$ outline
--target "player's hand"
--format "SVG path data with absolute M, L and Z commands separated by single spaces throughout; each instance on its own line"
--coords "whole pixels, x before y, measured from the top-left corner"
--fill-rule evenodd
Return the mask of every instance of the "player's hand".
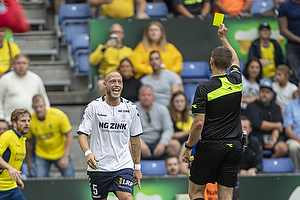
M 99 161 L 96 156 L 92 153 L 90 153 L 89 155 L 88 153 L 87 159 L 87 163 L 91 168 L 95 170 L 98 169 L 98 165 L 97 167 L 96 162 L 100 162 Z
M 133 174 L 134 184 L 134 185 L 138 185 L 138 188 L 141 189 L 141 183 L 142 175 L 141 170 L 134 170 Z
M 20 179 L 19 178 L 17 182 L 16 180 L 17 186 L 18 184 L 19 189 L 24 189 L 24 184 L 22 180 Z
M 58 165 L 61 169 L 66 169 L 68 167 L 69 163 L 69 157 L 68 156 L 64 156 L 59 160 Z
M 220 39 L 226 39 L 226 37 L 228 30 L 225 26 L 226 25 L 222 24 L 219 26 L 218 35 Z
M 12 167 L 8 169 L 9 175 L 10 173 L 11 180 L 15 180 L 17 182 L 19 180 L 21 180 L 21 174 L 22 172 Z
M 183 159 L 185 162 L 189 163 L 193 161 L 194 159 L 193 155 L 192 157 L 191 155 L 192 149 L 186 149 Z
M 163 155 L 165 151 L 166 147 L 165 144 L 164 144 L 160 142 L 159 142 L 155 148 L 153 152 L 153 154 L 155 157 L 159 157 Z

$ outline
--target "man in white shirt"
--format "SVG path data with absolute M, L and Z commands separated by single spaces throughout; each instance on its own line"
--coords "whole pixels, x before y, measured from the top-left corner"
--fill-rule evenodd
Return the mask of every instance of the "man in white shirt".
M 133 186 L 137 184 L 141 190 L 140 182 L 142 175 L 140 170 L 141 144 L 139 135 L 142 135 L 142 128 L 138 111 L 135 105 L 130 101 L 120 97 L 123 87 L 122 76 L 117 72 L 109 72 L 105 78 L 104 86 L 107 94 L 89 103 L 85 110 L 81 123 L 78 130 L 78 141 L 87 159 L 89 180 L 93 199 L 106 199 L 109 192 L 114 192 L 120 200 L 133 199 Z M 90 136 L 90 146 L 88 143 L 87 136 Z M 131 152 L 129 147 L 131 145 Z
M 0 118 L 4 119 L 8 122 L 10 122 L 10 117 L 12 112 L 17 108 L 25 108 L 31 113 L 33 112 L 32 103 L 32 99 L 35 94 L 40 94 L 44 97 L 45 101 L 47 107 L 51 106 L 50 105 L 42 79 L 36 74 L 28 70 L 29 68 L 30 58 L 25 54 L 21 53 L 16 55 L 13 61 L 13 65 L 14 71 L 9 72 L 3 75 L 0 80 Z

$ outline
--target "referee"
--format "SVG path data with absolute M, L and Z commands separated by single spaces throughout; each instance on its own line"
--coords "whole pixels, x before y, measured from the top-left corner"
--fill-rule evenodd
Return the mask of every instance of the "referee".
M 240 115 L 240 111 L 242 84 L 241 72 L 239 66 L 239 61 L 236 53 L 229 43 L 226 37 L 228 30 L 224 24 L 221 24 L 218 31 L 218 35 L 223 45 L 216 48 L 212 51 L 212 55 L 210 61 L 210 67 L 213 77 L 208 81 L 198 86 L 195 93 L 194 101 L 192 107 L 192 112 L 194 116 L 194 120 L 191 127 L 188 140 L 185 145 L 187 149 L 184 158 L 185 162 L 192 162 L 190 171 L 189 184 L 189 195 L 191 200 L 204 200 L 204 192 L 207 183 L 218 183 L 218 196 L 219 200 L 231 200 L 233 189 L 236 185 L 238 172 L 243 150 L 241 138 L 242 134 Z M 194 159 L 191 155 L 193 144 L 198 140 L 196 145 Z M 226 71 L 230 66 L 230 74 L 226 75 Z

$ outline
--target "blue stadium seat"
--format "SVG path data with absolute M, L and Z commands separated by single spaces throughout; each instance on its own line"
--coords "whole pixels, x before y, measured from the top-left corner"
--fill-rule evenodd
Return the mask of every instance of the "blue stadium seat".
M 195 91 L 197 87 L 200 84 L 198 83 L 185 83 L 183 85 L 184 87 L 184 91 L 186 95 L 188 100 L 190 103 L 190 105 L 192 105 L 194 98 Z
M 73 55 L 77 52 L 75 51 L 82 50 L 88 50 L 89 48 L 89 37 L 88 33 L 83 33 L 79 34 L 75 35 L 75 36 L 72 41 L 71 48 L 72 53 Z
M 205 61 L 195 61 L 193 62 L 183 62 L 183 68 L 180 74 L 184 83 L 189 82 L 198 82 L 196 83 L 204 82 L 210 79 L 211 75 L 210 71 L 209 70 L 209 64 Z
M 145 12 L 147 13 L 150 18 L 166 18 L 168 14 L 168 10 L 167 6 L 165 2 L 147 2 L 147 7 Z M 136 5 L 135 13 L 137 13 L 139 9 L 138 5 L 137 7 Z
M 77 34 L 84 33 L 88 33 L 88 19 L 91 18 L 91 13 L 89 5 L 86 3 L 77 3 L 73 4 L 63 4 L 60 6 L 58 18 L 58 23 L 60 26 L 62 34 L 62 43 L 65 44 L 70 44 L 72 41 L 73 37 Z
M 167 173 L 165 166 L 165 160 L 141 160 L 141 171 L 143 175 L 166 175 Z
M 77 74 L 86 75 L 88 74 L 90 66 L 89 61 L 89 52 L 87 51 L 88 52 L 83 52 L 77 55 L 77 70 L 76 72 Z
M 62 24 L 64 21 L 69 20 L 85 20 L 89 18 L 91 18 L 91 14 L 90 7 L 87 3 L 76 3 L 72 4 L 64 4 L 60 5 L 59 12 L 58 21 L 59 19 L 59 24 Z
M 87 75 L 87 74 L 89 71 L 90 66 L 89 61 L 89 37 L 87 33 L 81 33 L 83 34 L 79 34 L 75 35 L 72 41 L 71 46 L 71 52 L 74 57 L 74 62 L 76 69 L 75 73 L 78 75 Z
M 253 0 L 252 3 L 250 10 L 250 14 L 253 16 L 258 16 L 262 14 L 262 13 L 271 9 L 274 7 L 274 4 L 272 0 Z
M 67 23 L 69 24 L 65 24 L 64 29 L 64 33 L 63 42 L 66 43 L 71 44 L 71 43 L 73 39 L 76 35 L 84 33 L 88 33 L 88 24 L 86 23 Z
M 282 158 L 263 158 L 262 162 L 263 170 L 264 172 L 269 173 L 293 173 L 295 172 L 293 163 L 290 157 L 286 157 Z

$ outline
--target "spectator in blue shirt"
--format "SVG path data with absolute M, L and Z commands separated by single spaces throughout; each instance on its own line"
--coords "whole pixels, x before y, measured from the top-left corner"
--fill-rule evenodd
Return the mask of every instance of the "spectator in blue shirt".
M 295 170 L 299 173 L 300 157 L 300 97 L 299 98 L 296 99 L 290 102 L 286 107 L 285 113 L 284 114 L 283 125 L 285 129 L 285 132 L 289 139 L 286 142 L 288 146 L 289 151 L 289 155 L 293 161 Z M 300 83 L 299 81 L 298 87 L 298 91 L 299 97 L 300 95 Z

